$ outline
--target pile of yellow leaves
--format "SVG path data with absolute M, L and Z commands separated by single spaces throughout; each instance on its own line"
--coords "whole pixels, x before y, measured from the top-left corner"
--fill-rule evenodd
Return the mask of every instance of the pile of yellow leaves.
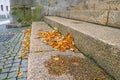
M 38 38 L 40 38 L 42 42 L 46 43 L 51 46 L 55 49 L 57 49 L 61 51 L 70 50 L 77 52 L 79 52 L 77 48 L 75 46 L 73 39 L 69 33 L 67 35 L 64 39 L 63 36 L 60 32 L 56 31 L 58 30 L 54 30 L 52 31 L 41 31 L 37 34 L 38 36 Z
M 31 32 L 31 28 L 30 28 L 26 30 L 21 31 L 25 34 L 25 36 L 22 42 L 23 51 L 18 57 L 18 58 L 22 58 L 26 56 L 28 54 L 30 46 L 30 40 Z

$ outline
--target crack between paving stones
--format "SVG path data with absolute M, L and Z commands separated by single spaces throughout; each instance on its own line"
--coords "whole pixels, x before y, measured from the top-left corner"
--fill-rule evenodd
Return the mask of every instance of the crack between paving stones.
M 14 47 L 12 48 L 14 50 L 15 47 L 16 47 L 15 45 L 17 45 L 17 43 L 14 45 Z M 3 65 L 3 69 L 5 67 L 5 65 Z M 9 50 L 7 51 L 8 54 Z M 16 39 L 14 41 L 17 39 L 17 36 Z M 4 62 L 4 64 L 6 63 Z M 9 76 L 7 75 L 7 76 Z M 19 37 L 18 38 L 19 38 Z M 13 53 L 13 52 L 12 52 Z
M 20 37 L 21 38 L 22 34 L 19 34 L 20 35 L 13 40 L 11 43 L 14 41 L 17 41 L 16 44 L 14 45 L 13 52 L 12 52 L 13 55 L 16 46 L 22 43 L 21 41 L 19 42 Z M 21 45 L 19 47 L 16 53 L 15 53 L 16 55 L 13 57 L 13 62 L 12 65 L 13 65 L 16 56 L 17 56 L 17 52 L 19 52 L 19 49 L 21 47 Z M 7 78 L 8 77 L 10 72 L 7 74 Z M 18 41 L 17 40 L 18 40 Z M 11 69 L 11 68 L 10 68 Z

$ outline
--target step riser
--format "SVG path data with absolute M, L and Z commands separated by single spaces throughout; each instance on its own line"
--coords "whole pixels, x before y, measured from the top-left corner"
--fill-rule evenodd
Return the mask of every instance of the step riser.
M 48 18 L 46 18 L 46 22 L 51 26 L 54 27 L 58 27 L 61 33 L 62 32 L 65 36 L 68 33 L 70 33 L 73 37 L 75 41 L 76 46 L 80 49 L 81 53 L 82 52 L 87 56 L 94 59 L 98 65 L 99 65 L 117 80 L 120 79 L 120 78 L 119 74 L 120 75 L 119 69 L 120 69 L 119 65 L 120 67 L 120 57 L 117 55 L 120 54 L 120 49 L 116 48 L 113 46 L 100 41 L 96 39 L 82 33 L 70 28 L 69 27 L 64 25 L 57 22 L 55 22 L 51 20 Z
M 115 27 L 120 28 L 120 19 L 119 21 L 120 17 L 120 11 L 110 11 L 110 12 L 106 10 L 101 10 L 103 11 L 97 10 L 83 10 L 85 11 L 81 10 L 83 11 L 69 11 L 61 12 L 57 12 L 57 16 L 68 18 L 73 19 L 80 20 L 93 23 L 104 25 Z

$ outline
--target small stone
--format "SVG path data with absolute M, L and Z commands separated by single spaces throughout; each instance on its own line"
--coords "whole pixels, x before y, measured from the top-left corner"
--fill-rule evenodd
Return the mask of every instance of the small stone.
M 18 70 L 18 66 L 13 66 L 10 70 L 10 72 L 16 72 Z
M 8 74 L 8 78 L 13 78 L 17 77 L 17 71 L 15 72 L 11 72 Z
M 27 78 L 25 77 L 21 77 L 16 80 L 27 80 Z
M 25 72 L 27 71 L 28 67 L 24 67 L 20 68 L 20 71 Z
M 5 62 L 5 66 L 7 64 L 12 64 L 13 62 L 13 60 L 9 60 Z
M 7 80 L 16 80 L 16 78 L 10 78 Z
M 7 68 L 12 67 L 12 64 L 5 64 L 4 68 Z
M 4 74 L 0 74 L 0 79 L 4 79 L 7 78 L 7 74 L 9 73 L 2 73 Z
M 16 63 L 20 63 L 21 61 L 21 59 L 15 59 L 14 62 Z
M 19 66 L 21 64 L 19 63 L 13 63 L 13 66 Z
M 10 68 L 4 68 L 6 69 L 2 69 L 2 73 L 6 73 L 10 71 Z

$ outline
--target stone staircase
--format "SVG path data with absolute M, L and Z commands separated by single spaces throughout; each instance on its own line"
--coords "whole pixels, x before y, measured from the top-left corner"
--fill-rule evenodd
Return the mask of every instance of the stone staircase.
M 109 74 L 108 74 L 101 68 L 97 65 L 96 64 L 93 60 L 91 60 L 82 54 L 81 52 L 77 53 L 73 52 L 69 50 L 65 51 L 66 52 L 61 52 L 58 50 L 54 49 L 50 46 L 40 41 L 42 40 L 38 39 L 37 40 L 37 35 L 36 35 L 40 30 L 45 31 L 52 31 L 53 29 L 45 23 L 43 22 L 34 22 L 32 25 L 31 41 L 30 48 L 30 52 L 28 62 L 28 80 L 100 80 L 98 79 L 105 80 L 115 80 L 111 78 Z M 59 60 L 55 60 L 53 59 L 57 57 L 58 58 L 59 56 Z M 50 63 L 52 62 L 48 62 L 52 60 L 54 62 Z M 62 64 L 62 62 L 63 60 L 64 64 Z M 65 61 L 69 61 L 69 63 L 67 62 Z M 62 59 L 62 61 L 60 60 Z
M 57 27 L 62 34 L 65 35 L 68 33 L 70 33 L 74 39 L 75 43 L 75 44 L 80 51 L 82 53 L 78 53 L 76 56 L 83 58 L 83 57 L 87 58 L 86 63 L 87 61 L 91 61 L 94 63 L 88 63 L 88 67 L 93 64 L 95 64 L 95 67 L 102 69 L 105 73 L 105 78 L 99 80 L 120 80 L 120 28 L 120 19 L 119 21 L 120 15 L 120 6 L 119 0 L 91 0 L 82 2 L 78 5 L 74 6 L 71 10 L 67 11 L 59 11 L 56 16 L 47 16 L 45 17 L 45 21 L 48 25 L 42 22 L 39 22 L 33 23 L 32 27 L 33 27 L 31 39 L 31 53 L 29 59 L 28 78 L 28 80 L 74 80 L 74 79 L 73 76 L 68 75 L 65 74 L 61 76 L 54 76 L 50 75 L 44 65 L 44 62 L 49 59 L 53 56 L 60 55 L 69 55 L 74 56 L 74 52 L 64 52 L 54 51 L 51 47 L 44 44 L 37 40 L 35 40 L 35 36 L 34 33 L 38 32 L 39 29 L 51 31 L 53 27 Z M 83 76 L 79 75 L 83 78 L 76 78 L 75 80 L 98 80 L 100 79 L 90 78 L 84 78 Z M 44 51 L 40 53 L 35 53 L 34 50 L 35 50 L 39 49 Z M 39 44 L 42 46 L 36 46 L 32 44 Z M 90 70 L 90 69 L 85 69 L 86 72 Z M 91 71 L 92 72 L 88 74 L 94 74 L 91 69 Z M 106 76 L 108 74 L 109 78 Z

